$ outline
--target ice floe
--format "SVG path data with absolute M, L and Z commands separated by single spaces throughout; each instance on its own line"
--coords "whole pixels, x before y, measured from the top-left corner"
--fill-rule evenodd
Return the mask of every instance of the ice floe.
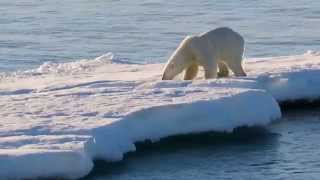
M 320 98 L 320 54 L 316 52 L 309 52 L 301 55 L 252 59 L 246 59 L 245 66 L 248 77 L 233 77 L 208 80 L 204 80 L 200 77 L 193 81 L 184 81 L 180 80 L 166 81 L 160 81 L 163 64 L 136 64 L 113 60 L 113 55 L 109 54 L 93 59 L 61 64 L 47 63 L 36 69 L 23 72 L 0 74 L 0 177 L 5 178 L 63 177 L 70 178 L 84 177 L 92 168 L 94 159 L 102 159 L 110 161 L 117 161 L 122 159 L 124 154 L 130 151 L 134 151 L 136 142 L 147 140 L 155 141 L 169 136 L 210 131 L 225 132 L 230 132 L 234 129 L 243 126 L 264 126 L 281 117 L 281 113 L 278 103 L 285 101 L 308 100 L 312 101 Z

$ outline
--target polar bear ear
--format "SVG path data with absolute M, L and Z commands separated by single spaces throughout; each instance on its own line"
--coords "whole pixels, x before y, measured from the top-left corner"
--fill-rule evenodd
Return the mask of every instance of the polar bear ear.
M 187 40 L 185 39 L 189 39 L 193 37 L 194 36 L 188 35 L 183 39 Z
M 193 36 L 187 35 L 189 36 L 186 36 L 183 40 L 180 45 L 180 47 L 184 46 L 189 45 L 194 38 L 194 36 Z

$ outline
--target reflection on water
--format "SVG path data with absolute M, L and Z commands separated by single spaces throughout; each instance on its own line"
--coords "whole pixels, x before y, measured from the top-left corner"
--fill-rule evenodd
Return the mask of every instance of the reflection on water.
M 152 144 L 147 142 L 138 144 L 137 152 L 129 154 L 124 161 L 116 163 L 107 163 L 100 161 L 96 162 L 95 170 L 87 177 L 99 179 L 179 179 L 287 179 L 317 179 L 320 175 L 320 109 L 312 109 L 312 110 L 292 111 L 285 112 L 282 119 L 266 128 L 240 128 L 231 134 L 217 133 L 209 133 L 197 135 L 190 135 L 168 138 L 158 143 Z

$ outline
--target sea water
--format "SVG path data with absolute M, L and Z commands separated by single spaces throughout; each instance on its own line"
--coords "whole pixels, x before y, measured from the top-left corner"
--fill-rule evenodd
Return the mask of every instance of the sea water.
M 123 162 L 110 164 L 98 162 L 92 173 L 86 178 L 99 179 L 109 179 L 118 180 L 122 179 L 131 180 L 150 180 L 148 179 L 160 180 L 164 179 L 169 180 L 183 179 L 190 180 L 227 179 L 241 179 L 245 180 L 250 179 L 258 180 L 263 179 L 289 179 L 304 180 L 302 179 L 316 180 L 320 178 L 320 110 L 312 108 L 296 111 L 291 110 L 284 112 L 283 117 L 280 121 L 276 122 L 265 128 L 253 128 L 238 130 L 232 134 L 205 134 L 183 137 L 167 139 L 155 144 L 144 145 L 138 149 L 136 153 L 130 154 Z
M 17 0 L 13 1 L 3 0 L 0 4 L 0 72 L 23 70 L 37 67 L 47 61 L 58 62 L 65 62 L 93 58 L 109 52 L 113 53 L 116 57 L 130 61 L 147 63 L 156 62 L 165 62 L 172 52 L 186 35 L 197 34 L 223 26 L 228 26 L 242 34 L 246 41 L 246 57 L 258 57 L 288 55 L 303 53 L 309 50 L 318 50 L 320 43 L 319 35 L 320 21 L 320 1 L 314 0 L 298 0 L 294 1 L 278 0 L 261 1 L 241 0 L 234 1 L 208 0 L 191 1 L 179 0 L 166 1 L 162 0 L 106 0 L 102 1 L 96 0 L 73 0 L 63 1 Z

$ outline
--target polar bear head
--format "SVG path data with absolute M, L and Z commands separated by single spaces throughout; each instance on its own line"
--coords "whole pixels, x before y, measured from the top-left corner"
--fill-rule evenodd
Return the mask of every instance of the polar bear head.
M 191 45 L 193 40 L 193 37 L 191 36 L 187 36 L 180 44 L 179 46 L 171 56 L 168 61 L 163 71 L 162 80 L 171 80 L 189 66 L 192 62 L 193 57 Z

